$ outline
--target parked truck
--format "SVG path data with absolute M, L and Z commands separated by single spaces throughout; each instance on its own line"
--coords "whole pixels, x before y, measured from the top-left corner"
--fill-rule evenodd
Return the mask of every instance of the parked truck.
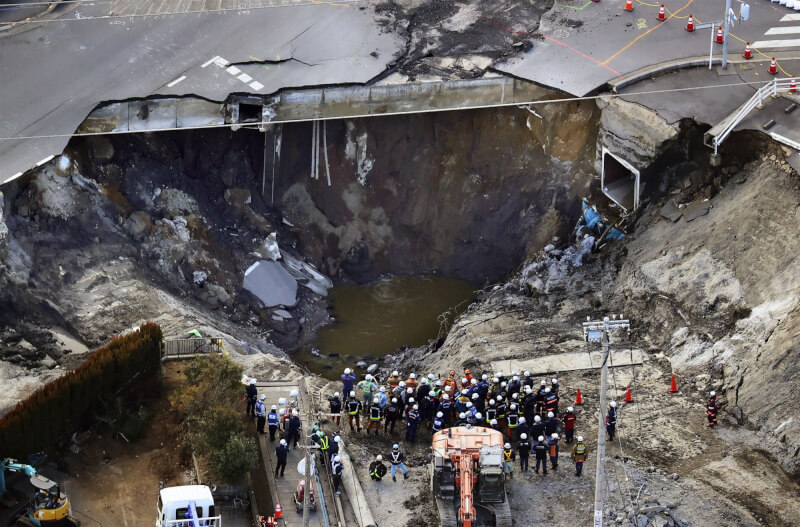
M 168 487 L 160 490 L 157 507 L 158 515 L 156 522 L 156 527 L 222 527 L 221 517 L 216 510 L 213 496 L 209 487 L 205 485 L 187 485 L 183 486 Z

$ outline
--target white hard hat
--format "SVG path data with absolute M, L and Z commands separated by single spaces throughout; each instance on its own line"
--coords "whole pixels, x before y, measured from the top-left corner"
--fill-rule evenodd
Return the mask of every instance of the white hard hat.
M 543 386 L 545 386 L 547 384 L 545 380 L 542 380 L 540 384 Z
M 544 436 L 540 435 L 538 438 L 539 443 L 544 441 Z
M 546 387 L 545 389 L 545 393 L 549 393 L 551 392 L 551 388 L 550 387 Z
M 293 397 L 297 397 L 299 396 L 299 392 L 297 390 L 293 390 L 290 392 L 290 396 Z
M 351 369 L 349 368 L 345 368 L 344 373 L 344 374 L 348 374 L 348 376 L 351 372 Z
M 379 391 L 383 393 L 386 392 L 386 387 L 382 386 L 381 386 L 379 390 Z
M 496 377 L 503 377 L 503 375 L 502 371 L 499 371 L 495 373 Z
M 392 372 L 392 376 L 399 376 L 399 372 L 396 370 Z
M 472 402 L 470 401 L 469 400 L 466 404 L 467 409 L 468 408 L 472 408 L 474 406 Z
M 444 392 L 448 392 L 451 391 L 451 387 L 452 386 L 448 385 L 446 386 L 445 386 L 444 390 L 446 391 Z
M 284 415 L 286 414 L 286 410 L 282 408 L 281 408 L 279 412 L 280 415 Z
M 443 413 L 440 411 L 441 412 L 437 412 L 436 417 L 441 418 L 443 417 Z
M 365 376 L 365 380 L 370 381 L 372 380 L 372 375 L 370 374 L 366 374 Z
M 397 403 L 398 401 L 399 400 L 395 397 L 393 398 L 392 399 L 392 403 Z
M 507 386 L 507 382 L 506 381 L 502 381 L 501 383 L 501 387 L 505 387 Z
M 449 400 L 449 395 L 446 393 L 442 395 L 443 400 Z
M 472 378 L 470 382 L 471 384 L 472 385 L 477 385 L 478 383 L 477 379 L 473 378 L 473 380 Z
M 511 375 L 513 376 L 511 377 L 516 376 L 519 374 L 515 371 L 512 371 Z
M 465 377 L 463 377 L 461 383 L 462 381 L 462 385 L 467 383 L 468 381 L 469 380 Z
M 409 387 L 406 391 L 408 393 L 413 393 L 414 389 L 413 391 L 413 388 Z
M 492 419 L 490 422 L 491 425 L 497 425 L 498 423 L 498 421 L 496 419 Z
M 558 384 L 558 380 L 556 378 L 552 378 L 554 379 L 551 379 L 551 383 L 554 384 Z
M 374 397 L 373 399 L 373 403 L 379 403 L 380 401 L 378 397 Z
M 520 436 L 520 437 L 522 440 L 526 440 L 527 439 L 527 435 L 526 433 L 522 433 Z
M 511 447 L 510 443 L 505 443 L 504 448 L 506 449 L 510 449 Z
M 409 399 L 409 403 L 413 403 L 415 401 L 414 397 L 410 397 Z
M 517 405 L 513 403 L 510 405 L 510 409 L 512 410 L 516 410 L 517 406 Z
M 548 412 L 547 417 L 550 418 L 554 417 L 554 413 L 552 412 Z
M 416 379 L 416 375 L 415 373 L 411 373 L 410 376 L 411 379 Z
M 466 417 L 466 413 L 462 412 L 459 415 L 459 417 L 460 419 L 464 419 Z
M 492 380 L 493 383 L 497 383 L 499 382 L 499 378 L 497 377 L 493 377 Z
M 518 375 L 514 375 L 512 378 L 512 380 L 516 381 L 520 380 L 519 379 Z
M 341 437 L 337 435 L 335 436 L 334 437 L 334 442 L 338 443 L 342 441 Z
M 334 392 L 333 397 L 339 397 L 340 395 L 340 393 L 338 392 Z
M 317 437 L 322 437 L 324 436 L 324 432 L 321 430 L 320 430 L 316 432 Z
M 414 410 L 418 410 L 418 408 L 419 408 L 417 404 L 414 404 L 413 408 Z
M 473 399 L 477 400 L 479 398 L 479 394 L 477 393 L 473 393 L 471 399 Z
M 340 455 L 336 455 L 334 459 L 335 462 L 339 462 L 341 461 L 341 457 Z
M 488 380 L 488 375 L 486 374 L 482 374 L 482 375 L 481 379 L 485 381 Z
M 255 385 L 257 381 L 255 380 L 257 379 L 253 378 L 249 380 L 251 385 Z
M 583 437 L 584 436 L 578 436 L 577 439 L 577 441 L 582 442 L 584 440 Z
M 518 399 L 519 395 L 516 392 L 512 394 L 512 399 Z
M 539 422 L 541 422 L 541 417 L 537 415 L 535 416 L 534 417 L 534 421 L 538 423 Z
M 281 445 L 285 446 L 287 444 L 285 439 L 281 439 L 280 442 Z
M 519 419 L 519 423 L 522 424 L 526 422 L 526 418 L 524 417 L 520 417 Z
M 524 374 L 524 376 L 529 377 L 531 375 L 530 371 L 525 371 Z
M 476 411 L 475 418 L 479 420 L 483 418 L 482 413 Z
M 260 397 L 261 402 L 262 401 L 266 399 L 266 395 L 264 394 L 263 393 Z
M 398 386 L 402 388 L 403 386 L 404 388 L 406 384 L 405 381 L 401 381 L 403 380 L 399 381 Z
M 436 378 L 434 374 L 430 373 L 427 375 L 428 379 L 432 380 L 436 380 L 434 379 Z
M 559 437 L 557 433 L 553 433 L 552 435 L 551 433 L 551 438 L 554 439 L 558 439 L 558 437 Z
M 496 401 L 494 399 L 490 399 L 489 402 L 490 405 L 492 405 L 496 404 Z
M 574 408 L 570 406 L 570 407 L 567 408 L 567 411 L 570 412 L 574 412 Z
M 381 456 L 380 454 L 376 456 L 376 460 L 380 462 L 381 460 L 382 462 L 382 454 Z
M 355 391 L 351 391 L 350 393 L 350 397 L 354 397 L 356 396 Z
M 277 405 L 272 404 L 274 405 L 271 406 L 271 410 L 277 410 Z
M 611 401 L 610 404 L 611 407 L 616 407 L 617 403 L 615 401 Z
M 392 448 L 395 450 L 399 449 L 399 445 L 398 444 L 394 444 Z
M 715 391 L 711 391 L 710 394 L 710 396 L 715 396 L 716 394 L 716 392 Z
M 293 409 L 292 415 L 295 416 L 299 416 L 299 411 L 295 409 L 294 411 Z
M 442 386 L 442 384 L 443 384 L 441 380 L 437 380 L 435 383 L 436 386 Z

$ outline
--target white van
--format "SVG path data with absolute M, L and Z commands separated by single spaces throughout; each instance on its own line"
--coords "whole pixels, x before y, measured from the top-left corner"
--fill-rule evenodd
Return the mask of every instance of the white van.
M 156 521 L 156 527 L 221 527 L 221 516 L 217 515 L 210 487 L 203 485 L 188 485 L 164 488 L 160 491 L 158 502 L 158 517 Z

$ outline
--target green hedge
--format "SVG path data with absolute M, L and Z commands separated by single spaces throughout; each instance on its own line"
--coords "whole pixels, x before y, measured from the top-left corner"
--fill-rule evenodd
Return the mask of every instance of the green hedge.
M 72 371 L 42 387 L 0 419 L 0 457 L 10 456 L 23 460 L 30 454 L 52 446 L 69 432 L 77 431 L 89 424 L 95 410 L 101 407 L 99 398 L 111 396 L 136 377 L 137 383 L 160 372 L 162 332 L 157 324 L 148 322 L 135 331 L 112 339 L 107 345 L 90 354 L 85 362 Z

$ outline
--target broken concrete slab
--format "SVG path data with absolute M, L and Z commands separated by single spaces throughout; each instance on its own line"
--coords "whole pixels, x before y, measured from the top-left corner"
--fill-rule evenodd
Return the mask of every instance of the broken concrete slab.
M 265 307 L 271 307 L 279 305 L 294 306 L 297 302 L 297 282 L 280 263 L 261 260 L 251 266 L 245 273 L 243 287 L 252 293 L 264 303 Z
M 674 223 L 681 218 L 682 214 L 673 200 L 671 199 L 661 208 L 660 215 Z
M 706 201 L 698 201 L 692 203 L 680 210 L 684 218 L 688 223 L 698 218 L 707 214 L 711 207 L 710 202 Z
M 596 351 L 594 352 L 575 352 L 561 353 L 523 360 L 501 360 L 492 362 L 492 370 L 505 372 L 516 371 L 530 371 L 532 375 L 538 375 L 559 372 L 583 370 L 599 368 L 602 364 L 602 352 Z M 612 350 L 609 362 L 609 367 L 618 367 L 642 364 L 644 359 L 642 351 L 634 348 L 634 350 Z

